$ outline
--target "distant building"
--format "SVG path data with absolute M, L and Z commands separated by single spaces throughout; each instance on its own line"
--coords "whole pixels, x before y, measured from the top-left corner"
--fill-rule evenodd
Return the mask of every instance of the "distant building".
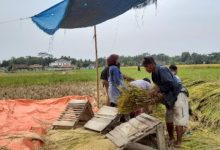
M 28 70 L 29 68 L 30 67 L 26 64 L 13 64 L 12 66 L 12 70 Z
M 32 64 L 34 65 L 30 65 L 29 68 L 34 70 L 43 69 L 43 66 L 39 64 Z
M 72 61 L 63 59 L 60 59 L 56 60 L 56 61 L 49 64 L 50 67 L 64 68 L 72 68 L 73 66 L 72 67 L 71 62 Z
M 18 70 L 23 71 L 21 70 L 25 71 L 24 70 L 28 71 L 33 70 L 42 70 L 43 68 L 43 66 L 39 64 L 28 65 L 26 64 L 14 64 L 11 66 L 11 70 L 16 71 Z

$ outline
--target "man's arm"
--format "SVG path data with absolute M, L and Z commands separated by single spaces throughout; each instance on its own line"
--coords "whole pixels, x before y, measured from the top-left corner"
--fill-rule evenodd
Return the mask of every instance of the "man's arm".
M 121 80 L 122 80 L 120 76 L 121 76 L 120 71 L 118 69 L 114 68 L 113 67 L 110 71 L 113 82 L 118 86 L 121 85 Z

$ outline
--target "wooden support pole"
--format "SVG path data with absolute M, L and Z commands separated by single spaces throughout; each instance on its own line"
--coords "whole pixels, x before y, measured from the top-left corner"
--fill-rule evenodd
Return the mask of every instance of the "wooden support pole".
M 98 109 L 100 104 L 99 99 L 99 73 L 98 69 L 99 65 L 98 58 L 98 52 L 97 41 L 96 26 L 94 26 L 94 33 L 95 47 L 96 61 L 96 78 L 97 92 L 97 97 Z
M 158 126 L 157 124 L 157 133 L 156 131 L 157 137 L 157 141 L 158 149 L 161 150 L 167 150 L 167 147 L 165 141 L 164 132 L 163 125 L 161 122 Z

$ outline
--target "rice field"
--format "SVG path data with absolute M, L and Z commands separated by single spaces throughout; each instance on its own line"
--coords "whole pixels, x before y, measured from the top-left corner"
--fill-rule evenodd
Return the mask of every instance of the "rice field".
M 193 114 L 189 128 L 189 132 L 185 135 L 182 149 L 191 150 L 189 149 L 198 150 L 216 150 L 220 149 L 220 140 L 219 136 L 220 130 L 220 114 L 219 110 L 220 106 L 220 65 L 180 65 L 178 75 L 180 76 L 190 93 L 190 103 L 193 110 Z M 55 71 L 47 72 L 49 71 L 31 72 L 7 73 L 0 73 L 0 99 L 19 99 L 23 98 L 32 99 L 43 99 L 55 97 L 60 97 L 70 95 L 90 95 L 96 97 L 96 70 L 73 70 L 71 71 Z M 136 79 L 141 79 L 145 77 L 151 77 L 142 67 L 140 72 L 138 72 L 137 67 L 122 67 L 121 69 L 122 73 L 127 75 Z M 163 112 L 164 114 L 164 106 L 159 106 L 161 107 L 155 108 L 154 115 L 164 121 Z M 105 91 L 100 84 L 100 93 L 101 105 L 105 103 L 105 97 L 106 99 Z M 57 142 L 60 139 L 54 139 L 53 141 Z M 51 135 L 59 135 L 59 133 L 54 133 Z
M 85 70 L 81 69 L 83 70 L 61 71 L 40 71 L 24 72 L 10 73 L 6 73 L 0 72 L 0 87 L 22 86 L 39 85 L 50 85 L 68 83 L 75 83 L 92 81 L 96 81 L 96 71 L 93 69 L 89 70 Z M 198 80 L 213 81 L 220 81 L 220 65 L 216 64 L 210 65 L 203 64 L 205 65 L 180 65 L 178 74 L 182 79 Z M 140 72 L 137 71 L 137 67 L 122 67 L 121 70 L 123 74 L 127 75 L 136 79 L 141 79 L 145 77 L 150 77 L 150 74 L 147 73 L 143 67 Z M 99 71 L 99 75 L 102 69 L 100 67 Z

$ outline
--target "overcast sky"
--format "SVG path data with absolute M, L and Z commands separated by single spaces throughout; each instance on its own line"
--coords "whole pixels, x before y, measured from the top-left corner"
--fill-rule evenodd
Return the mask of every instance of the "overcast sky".
M 117 53 L 121 55 L 137 55 L 146 52 L 153 54 L 164 53 L 171 56 L 175 55 L 179 55 L 184 51 L 203 53 L 220 52 L 220 0 L 158 0 L 158 6 L 156 10 L 154 5 L 153 5 L 137 10 L 131 10 L 118 17 L 105 22 L 97 26 L 99 57 L 107 56 L 112 53 Z M 56 57 L 65 56 L 70 56 L 76 58 L 90 59 L 94 60 L 95 56 L 94 50 L 93 31 L 93 27 L 84 28 L 80 29 L 62 30 L 57 31 L 52 40 L 51 37 L 42 31 L 29 19 L 27 20 L 19 21 L 15 21 L 11 23 L 4 24 L 0 24 L 0 60 L 7 59 L 12 57 L 27 56 L 36 56 L 40 52 L 49 52 Z M 42 0 L 0 0 L 0 22 L 15 19 L 32 16 L 42 11 L 59 2 L 61 0 L 52 0 L 48 1 Z M 53 48 L 48 45 L 51 40 Z

